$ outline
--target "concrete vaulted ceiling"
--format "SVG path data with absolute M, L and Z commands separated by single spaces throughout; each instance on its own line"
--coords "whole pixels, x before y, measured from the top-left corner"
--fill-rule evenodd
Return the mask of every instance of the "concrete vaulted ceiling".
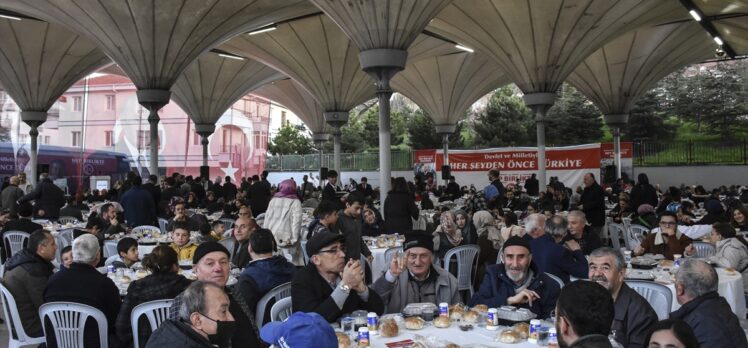
M 453 0 L 358 0 L 354 1 L 346 0 L 310 0 L 326 13 L 355 43 L 360 50 L 383 48 L 391 48 L 405 50 L 413 43 L 431 19 Z
M 723 40 L 727 43 L 735 50 L 738 55 L 748 55 L 748 2 L 736 0 L 693 0 L 694 5 L 709 19 Z
M 422 34 L 417 36 L 416 40 L 409 46 L 407 61 L 409 65 L 422 59 L 454 53 L 465 52 L 456 48 L 454 43 L 449 42 L 424 34 Z
M 711 38 L 697 22 L 689 21 L 639 29 L 620 36 L 592 54 L 569 76 L 568 81 L 595 103 L 603 114 L 627 114 L 632 106 L 641 95 L 651 88 L 663 77 L 683 66 L 705 60 L 714 55 L 715 45 Z
M 508 78 L 495 62 L 484 56 L 474 53 L 463 52 L 423 59 L 407 65 L 405 70 L 396 75 L 392 80 L 391 84 L 395 90 L 403 94 L 420 106 L 432 119 L 436 125 L 454 125 L 465 116 L 465 111 L 478 99 L 498 87 L 510 82 Z
M 648 0 L 535 0 L 519 1 L 497 0 L 452 1 L 430 24 L 427 29 L 483 52 L 493 58 L 520 88 L 524 93 L 545 92 L 555 92 L 568 75 L 588 56 L 607 42 L 627 31 L 640 26 L 684 17 L 688 14 L 677 0 L 652 1 Z
M 284 106 L 300 118 L 314 134 L 328 134 L 332 132 L 332 128 L 327 125 L 323 116 L 324 108 L 297 82 L 291 79 L 284 79 L 266 85 L 252 92 L 252 94 L 274 101 Z
M 278 24 L 276 30 L 255 35 L 240 35 L 224 43 L 220 48 L 227 51 L 256 59 L 286 74 L 297 81 L 321 104 L 325 111 L 347 111 L 369 99 L 373 98 L 375 93 L 374 81 L 360 69 L 358 58 L 358 50 L 349 38 L 326 16 L 322 14 Z
M 271 82 L 284 78 L 284 75 L 269 67 L 256 61 L 249 59 L 240 60 L 222 57 L 213 52 L 206 52 L 184 71 L 172 89 L 172 98 L 186 112 L 196 124 L 214 124 L 232 104 L 251 91 Z
M 66 90 L 79 80 L 110 62 L 107 56 L 88 40 L 58 25 L 32 19 L 14 20 L 0 18 L 0 80 L 8 93 L 23 111 L 33 111 L 46 112 Z
M 223 0 L 202 1 L 180 0 L 159 1 L 147 0 L 112 1 L 74 0 L 8 0 L 3 2 L 3 7 L 67 26 L 90 39 L 117 63 L 139 89 L 170 89 L 183 70 L 205 51 L 233 36 L 278 21 L 315 12 L 316 8 L 304 0 L 249 0 L 245 1 Z

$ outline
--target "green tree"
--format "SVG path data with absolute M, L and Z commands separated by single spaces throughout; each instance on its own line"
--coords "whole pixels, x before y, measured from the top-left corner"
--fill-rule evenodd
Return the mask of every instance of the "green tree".
M 268 150 L 272 155 L 285 154 L 307 154 L 312 153 L 314 148 L 311 139 L 304 134 L 305 127 L 303 125 L 298 126 L 287 124 L 282 126 L 277 134 L 268 144 Z
M 534 119 L 532 113 L 525 105 L 521 98 L 515 95 L 512 86 L 504 86 L 494 92 L 485 108 L 479 111 L 472 126 L 475 136 L 473 145 L 477 147 L 518 146 L 534 145 Z
M 423 111 L 419 109 L 412 113 L 408 120 L 407 129 L 410 146 L 414 149 L 434 149 L 442 147 L 442 136 L 436 133 L 434 123 L 432 119 L 426 115 Z M 463 122 L 458 122 L 455 133 L 449 136 L 449 148 L 462 148 L 462 134 Z
M 600 112 L 594 104 L 590 101 L 580 92 L 568 84 L 563 84 L 561 91 L 560 96 L 549 110 L 546 116 L 546 143 L 557 145 L 579 144 L 595 142 L 599 142 L 603 136 L 602 125 L 602 117 Z
M 634 105 L 630 111 L 629 122 L 622 130 L 622 137 L 629 140 L 641 139 L 662 140 L 668 140 L 673 139 L 677 127 L 666 123 L 665 120 L 666 114 L 660 109 L 660 101 L 661 97 L 654 89 L 643 95 Z

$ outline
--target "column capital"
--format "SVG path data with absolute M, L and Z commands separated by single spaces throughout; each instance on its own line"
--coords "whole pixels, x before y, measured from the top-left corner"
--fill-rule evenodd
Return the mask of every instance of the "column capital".
M 444 135 L 449 135 L 453 134 L 456 130 L 456 124 L 437 124 L 439 125 L 435 125 L 435 127 L 437 134 Z
M 615 127 L 617 128 L 625 126 L 627 123 L 629 118 L 629 114 L 627 113 L 623 113 L 621 114 L 607 114 L 603 115 L 604 120 L 605 124 L 611 127 Z

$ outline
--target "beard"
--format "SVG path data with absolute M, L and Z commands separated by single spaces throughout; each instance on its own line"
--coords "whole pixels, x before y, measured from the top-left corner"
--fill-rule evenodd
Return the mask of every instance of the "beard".
M 520 269 L 514 269 L 508 268 L 510 269 L 507 269 L 506 273 L 509 278 L 516 283 L 521 281 L 524 280 L 527 274 L 528 273 L 524 270 Z

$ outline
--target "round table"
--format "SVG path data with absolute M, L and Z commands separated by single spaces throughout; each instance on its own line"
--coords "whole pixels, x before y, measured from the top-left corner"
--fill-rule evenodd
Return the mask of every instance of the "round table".
M 113 240 L 106 240 L 104 244 L 103 257 L 106 258 L 117 254 L 116 249 L 117 251 L 117 242 L 119 241 Z M 141 258 L 145 255 L 151 253 L 157 244 L 144 245 L 138 244 L 138 251 Z
M 476 327 L 472 330 L 464 332 L 460 330 L 457 324 L 453 323 L 451 327 L 443 329 L 437 328 L 428 323 L 426 327 L 420 330 L 408 330 L 401 327 L 398 336 L 389 338 L 385 338 L 375 335 L 370 335 L 370 347 L 385 348 L 387 343 L 397 342 L 407 340 L 414 340 L 416 335 L 425 337 L 434 336 L 449 342 L 457 344 L 464 347 L 468 346 L 483 347 L 501 347 L 524 348 L 536 348 L 540 346 L 524 341 L 513 344 L 503 344 L 493 339 L 499 334 L 500 330 L 494 331 L 490 331 L 482 327 Z

